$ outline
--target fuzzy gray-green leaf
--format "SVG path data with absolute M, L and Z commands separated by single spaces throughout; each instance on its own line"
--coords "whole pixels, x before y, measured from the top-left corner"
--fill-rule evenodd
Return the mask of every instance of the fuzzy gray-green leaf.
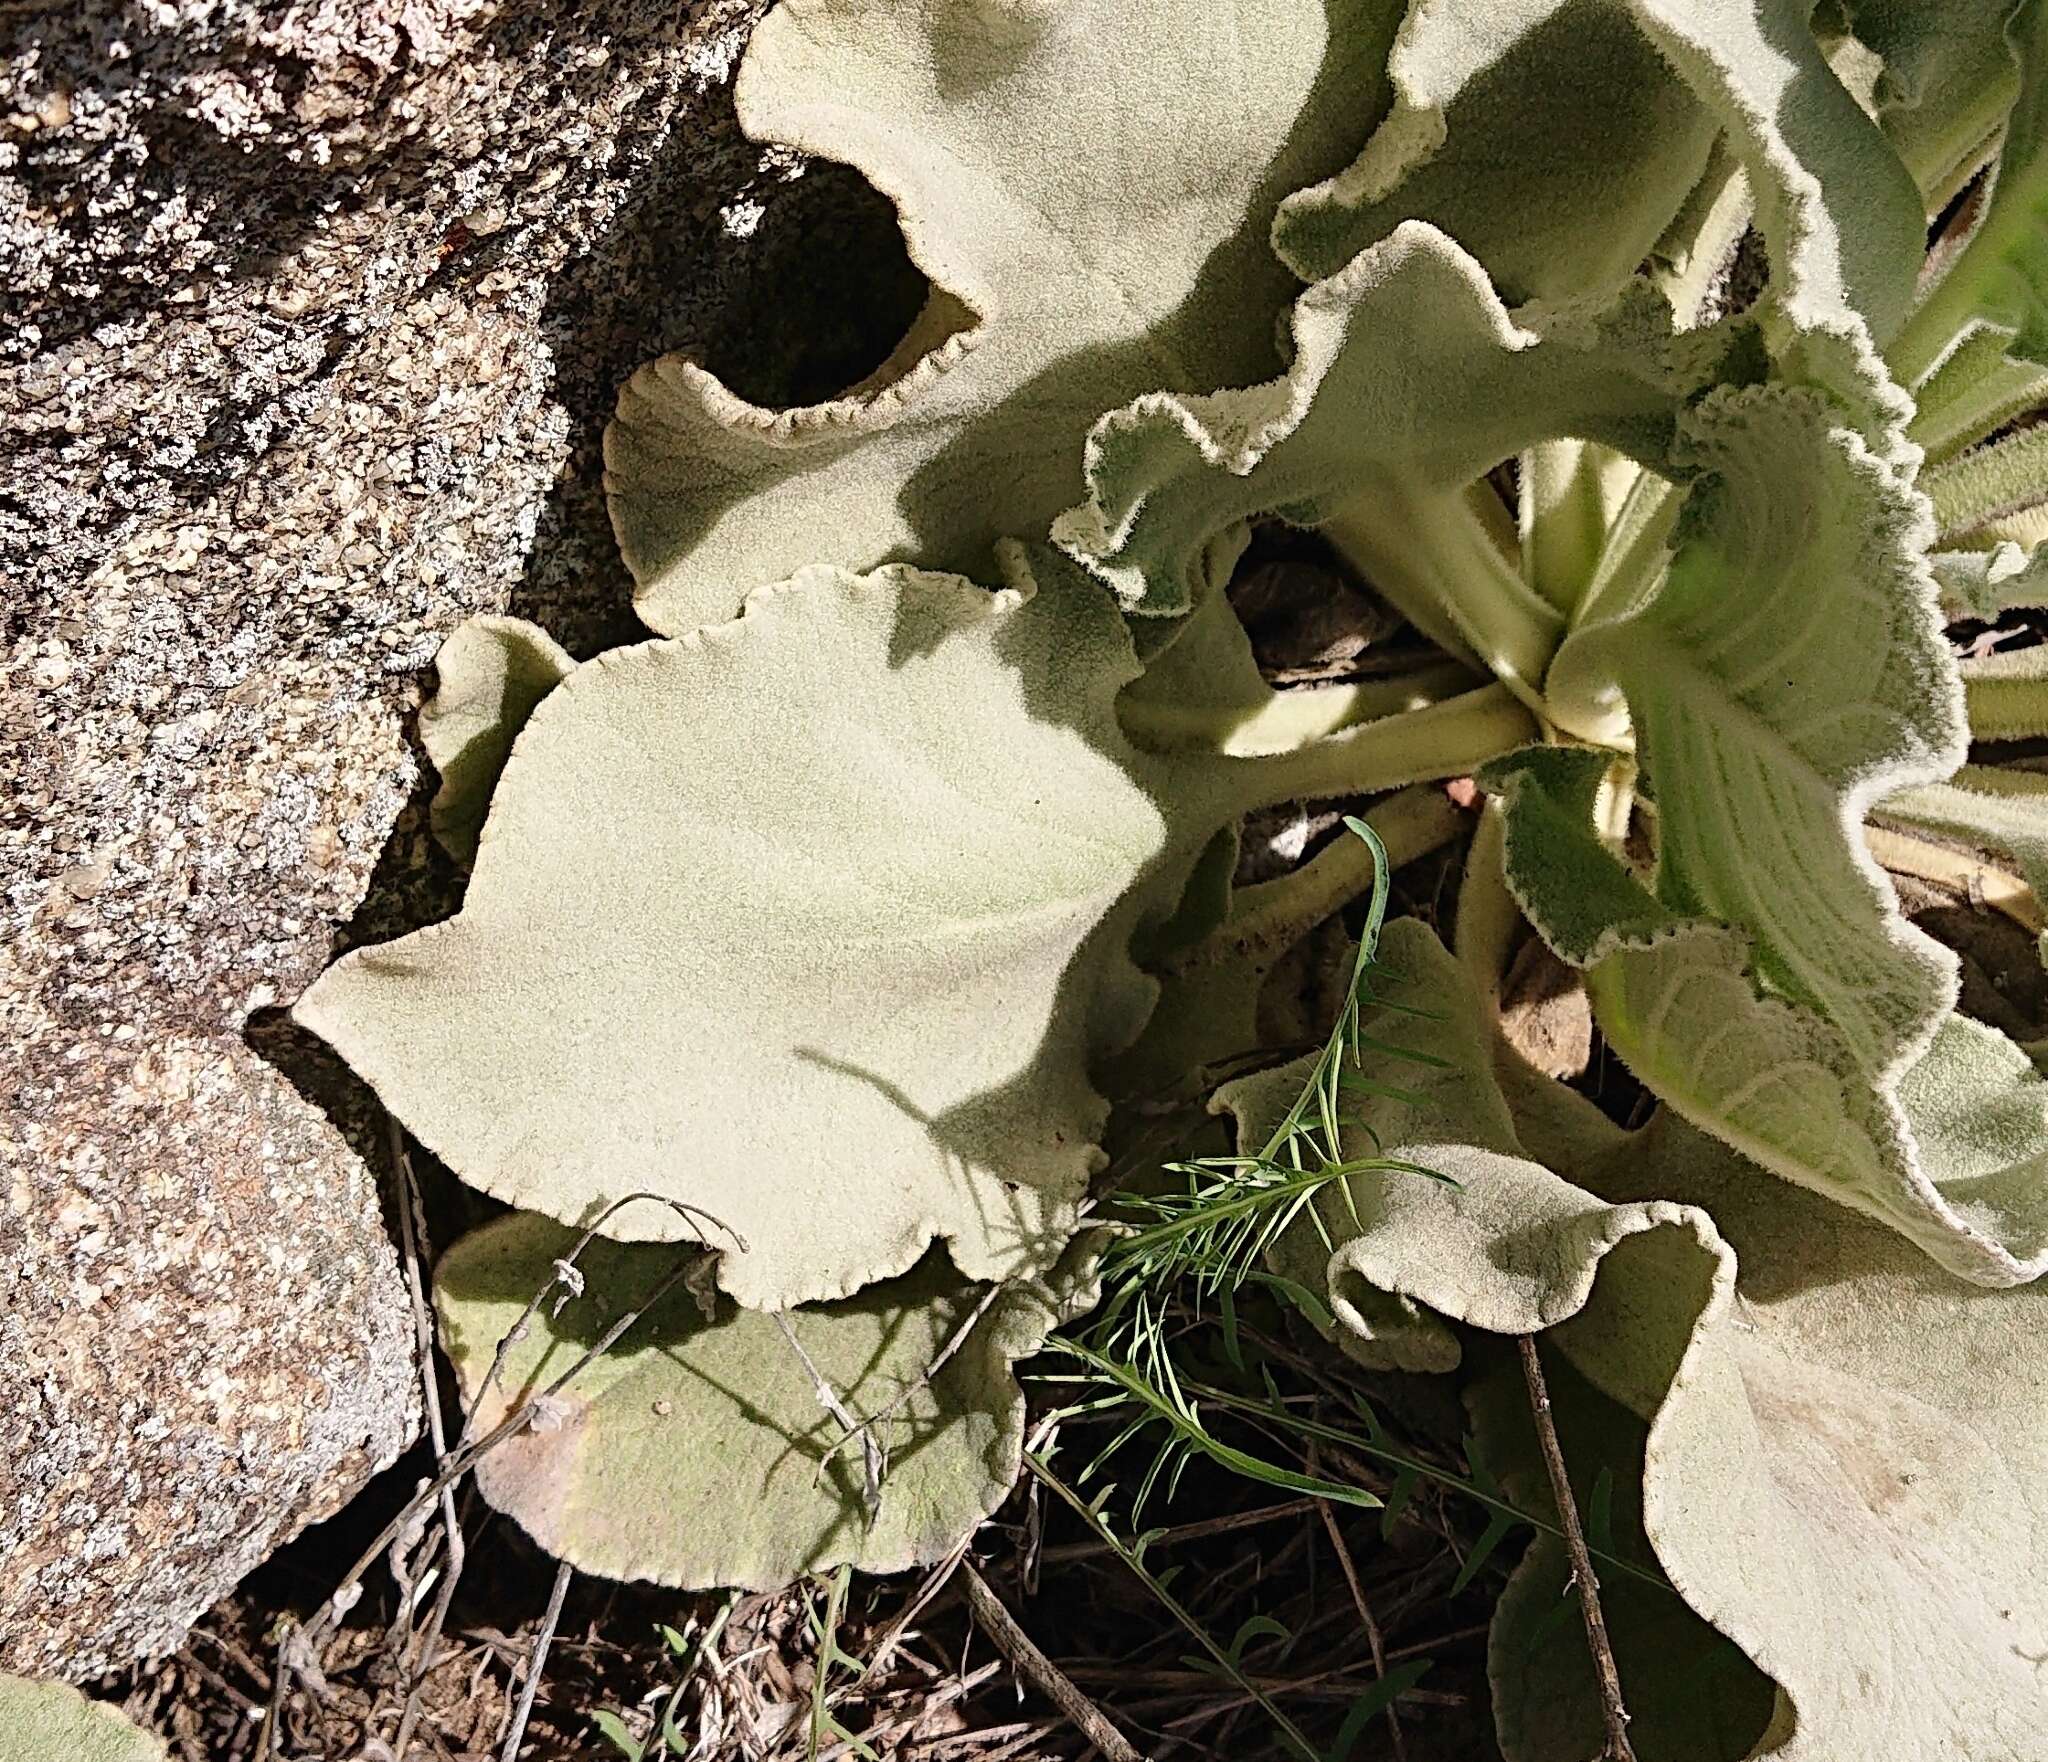
M 708 1318 L 687 1285 L 676 1285 L 604 1355 L 553 1397 L 539 1419 L 482 1458 L 479 1488 L 551 1552 L 587 1573 L 695 1589 L 729 1585 L 774 1590 L 800 1576 L 848 1563 L 868 1572 L 896 1572 L 942 1558 L 1006 1497 L 1020 1469 L 1025 1404 L 1010 1364 L 1039 1348 L 1051 1327 L 1093 1303 L 1099 1232 L 1080 1238 L 1044 1277 L 991 1290 L 962 1278 L 936 1249 L 906 1273 L 839 1302 L 770 1316 L 718 1300 Z M 499 1383 L 482 1387 L 498 1345 L 574 1245 L 577 1232 L 531 1214 L 513 1214 L 466 1236 L 445 1256 L 435 1279 L 443 1339 L 482 1433 L 576 1362 L 620 1312 L 645 1300 L 674 1264 L 675 1248 L 594 1241 L 580 1257 L 581 1294 L 542 1308 L 508 1354 Z M 871 1421 L 869 1457 L 821 1402 L 814 1370 L 850 1418 Z M 880 1501 L 870 1513 L 867 1461 L 873 1460 Z

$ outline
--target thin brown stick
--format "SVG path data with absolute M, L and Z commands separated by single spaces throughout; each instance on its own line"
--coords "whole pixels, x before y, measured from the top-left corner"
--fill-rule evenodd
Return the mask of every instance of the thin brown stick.
M 202 1640 L 213 1646 L 245 1672 L 256 1685 L 259 1692 L 267 1695 L 271 1686 L 271 1675 L 244 1649 L 227 1636 L 203 1627 L 194 1627 L 189 1637 L 193 1640 Z
M 1365 1630 L 1376 1678 L 1384 1679 L 1387 1668 L 1384 1640 L 1332 1505 L 1326 1501 L 1317 1501 L 1318 1510 Z M 1385 1709 L 1394 1762 L 1406 1762 L 1405 1740 L 1395 1702 L 1390 1698 Z
M 521 1692 L 500 1753 L 500 1762 L 516 1762 L 573 1572 L 571 1565 L 565 1561 L 559 1566 L 540 1628 L 535 1637 L 527 1665 Z
M 457 1448 L 470 1444 L 476 1417 L 489 1390 L 498 1381 L 513 1348 L 524 1339 L 543 1302 L 556 1285 L 568 1282 L 581 1256 L 612 1216 L 628 1205 L 644 1200 L 660 1204 L 674 1212 L 688 1226 L 702 1219 L 723 1231 L 742 1252 L 749 1246 L 744 1237 L 700 1209 L 654 1192 L 634 1191 L 611 1203 L 583 1230 L 573 1248 L 556 1264 L 558 1276 L 535 1293 L 514 1325 L 498 1343 L 491 1364 L 472 1401 Z M 695 1260 L 694 1252 L 685 1258 L 681 1270 L 686 1270 Z M 571 1289 L 580 1291 L 580 1276 Z M 642 1311 L 651 1306 L 652 1299 L 642 1305 Z M 664 1293 L 672 1279 L 661 1286 Z
M 1153 1534 L 1148 1543 L 1148 1555 L 1166 1547 L 1307 1514 L 1323 1502 L 1317 1499 L 1304 1497 L 1248 1511 L 1230 1513 L 1161 1530 Z M 1058 1565 L 1112 1554 L 1116 1551 L 1106 1542 L 1095 1540 L 1060 1544 L 1043 1549 L 1041 1558 L 1046 1565 Z
M 1554 1496 L 1595 1670 L 1606 1736 L 1600 1762 L 1637 1762 L 1627 1734 L 1629 1715 L 1623 1702 L 1620 1680 L 1601 1605 L 1598 1581 L 1584 1534 L 1555 1425 L 1547 1385 L 1534 1335 L 1518 1335 L 1518 1344 L 1535 1427 Z
M 903 1644 L 914 1621 L 948 1584 L 964 1558 L 974 1539 L 970 1533 L 928 1573 L 917 1591 L 891 1621 L 872 1647 L 867 1667 L 853 1685 L 857 1688 L 882 1676 L 899 1645 Z
M 465 1416 L 462 1431 L 433 1478 L 422 1485 L 357 1559 L 326 1602 L 300 1627 L 290 1627 L 280 1636 L 268 1710 L 259 1739 L 255 1762 L 270 1762 L 276 1751 L 278 1725 L 294 1671 L 310 1659 L 317 1668 L 318 1647 L 330 1630 L 360 1598 L 363 1574 L 434 1504 L 500 1442 L 523 1429 L 537 1410 L 604 1353 L 693 1270 L 702 1251 L 695 1238 L 669 1272 L 641 1302 L 616 1319 L 595 1344 L 543 1390 L 531 1395 L 480 1440 L 472 1440 L 485 1395 L 499 1377 L 514 1345 L 523 1338 L 548 1293 L 562 1282 L 580 1288 L 574 1265 L 608 1219 L 626 1205 L 644 1200 L 665 1205 L 691 1226 L 701 1219 L 724 1231 L 742 1251 L 747 1245 L 743 1237 L 700 1209 L 656 1193 L 633 1192 L 612 1203 L 582 1232 L 574 1246 L 558 1265 L 557 1276 L 536 1292 L 517 1323 L 499 1342 L 490 1367 Z
M 931 1695 L 924 1697 L 907 1713 L 872 1727 L 857 1736 L 836 1741 L 819 1752 L 818 1762 L 840 1762 L 863 1749 L 872 1750 L 876 1745 L 909 1733 L 933 1714 L 963 1699 L 1003 1667 L 1001 1660 L 993 1660 L 968 1675 L 940 1685 Z M 980 1738 L 986 1733 L 971 1734 Z
M 432 1316 L 427 1297 L 428 1266 L 431 1256 L 423 1203 L 402 1125 L 388 1112 L 386 1116 L 393 1161 L 398 1178 L 401 1243 L 413 1315 L 429 1437 L 437 1470 L 447 1467 L 449 1448 L 440 1396 Z M 423 1631 L 409 1638 L 402 1657 L 409 1681 L 393 1751 L 403 1759 L 421 1711 L 423 1693 L 466 1559 L 466 1547 L 456 1503 L 456 1488 L 452 1482 L 442 1490 L 439 1500 L 446 1558 L 435 1600 Z M 393 1545 L 392 1575 L 403 1583 L 403 1537 Z M 402 1608 L 394 1626 L 409 1625 L 410 1609 Z
M 262 1717 L 262 1707 L 244 1691 L 237 1687 L 188 1649 L 179 1661 L 181 1667 L 188 1670 L 214 1689 L 234 1701 L 249 1717 Z
M 293 1666 L 291 1655 L 313 1645 L 357 1600 L 363 1575 L 439 1496 L 501 1442 L 525 1428 L 537 1411 L 607 1351 L 689 1273 L 701 1251 L 694 1243 L 639 1303 L 614 1319 L 599 1339 L 559 1376 L 507 1414 L 483 1438 L 467 1443 L 482 1397 L 482 1391 L 445 1466 L 412 1497 L 358 1557 L 329 1598 L 302 1627 L 287 1633 L 280 1643 L 270 1714 L 255 1762 L 268 1762 L 273 1751 L 276 1710 L 281 1707 Z M 595 1225 L 583 1235 L 576 1252 L 580 1252 L 595 1233 Z M 509 1351 L 501 1342 L 494 1375 Z M 537 1312 L 539 1298 L 529 1307 L 526 1319 Z
M 849 1411 L 830 1382 L 820 1372 L 783 1312 L 771 1311 L 772 1318 L 811 1381 L 815 1395 L 829 1416 L 842 1426 L 847 1437 L 858 1435 L 862 1442 L 863 1484 L 863 1506 L 868 1523 L 872 1525 L 880 1509 L 882 1479 L 887 1471 L 879 1443 L 872 1432 Z M 829 1450 L 818 1461 L 814 1475 L 821 1479 L 832 1458 Z
M 972 1563 L 963 1563 L 960 1574 L 970 1609 L 978 1625 L 1009 1661 L 1057 1706 L 1108 1762 L 1144 1762 L 1143 1757 L 1058 1666 L 1031 1640 Z
M 827 1463 L 858 1434 L 863 1436 L 866 1450 L 868 1429 L 890 1417 L 931 1382 L 963 1345 L 971 1332 L 1006 1288 L 1001 1281 L 991 1283 L 975 1307 L 954 1331 L 919 1377 L 863 1421 L 850 1425 L 826 1451 L 820 1465 Z
M 255 1755 L 255 1762 L 268 1762 L 276 1752 L 278 1729 L 291 1680 L 291 1666 L 287 1656 L 288 1633 L 279 1638 L 277 1656 L 271 1672 L 271 1684 Z

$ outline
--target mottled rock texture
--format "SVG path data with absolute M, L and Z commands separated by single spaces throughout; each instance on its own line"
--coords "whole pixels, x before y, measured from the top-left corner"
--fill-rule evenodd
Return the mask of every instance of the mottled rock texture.
M 740 140 L 725 85 L 761 0 L 9 0 L 0 25 L 0 597 L 6 657 L 0 707 L 0 1667 L 81 1677 L 173 1644 L 196 1614 L 295 1529 L 335 1508 L 414 1433 L 411 1322 L 384 1217 L 375 1108 L 257 1013 L 296 994 L 336 948 L 449 910 L 454 879 L 423 856 L 410 716 L 439 639 L 467 613 L 508 608 L 540 618 L 582 653 L 632 630 L 598 488 L 598 436 L 620 379 L 661 348 L 695 343 L 755 391 L 828 389 L 862 371 L 861 353 L 915 304 L 917 277 L 886 249 L 848 278 L 844 240 L 874 237 L 879 208 L 850 181 Z M 810 290 L 762 328 L 762 287 Z

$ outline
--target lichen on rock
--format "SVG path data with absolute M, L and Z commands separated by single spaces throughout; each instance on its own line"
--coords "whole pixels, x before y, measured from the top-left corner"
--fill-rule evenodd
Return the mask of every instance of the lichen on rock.
M 597 439 L 618 383 L 652 348 L 713 339 L 759 245 L 754 222 L 801 168 L 764 158 L 733 126 L 724 86 L 761 0 L 322 0 L 283 9 L 241 0 L 13 7 L 0 27 L 0 251 L 9 266 L 10 326 L 0 341 L 0 605 L 7 613 L 0 699 L 0 1637 L 6 1668 L 83 1677 L 168 1646 L 238 1575 L 396 1456 L 416 1426 L 410 1319 L 373 1172 L 350 1145 L 378 1142 L 362 1091 L 285 1055 L 258 1013 L 294 995 L 331 958 L 339 926 L 384 935 L 452 908 L 453 873 L 430 868 L 409 719 L 434 650 L 463 617 L 517 603 L 586 654 L 625 624 L 628 600 L 598 489 Z

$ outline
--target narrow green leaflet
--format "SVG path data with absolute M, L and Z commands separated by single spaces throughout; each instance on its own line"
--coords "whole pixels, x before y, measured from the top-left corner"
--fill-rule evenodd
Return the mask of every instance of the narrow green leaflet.
M 1385 926 L 1372 972 L 1372 1001 L 1361 1015 L 1367 1053 L 1357 1074 L 1386 1092 L 1347 1091 L 1352 1110 L 1368 1109 L 1374 1134 L 1344 1145 L 1345 1156 L 1382 1156 L 1389 1146 L 1425 1135 L 1446 1113 L 1458 1121 L 1457 1167 L 1437 1155 L 1403 1157 L 1443 1176 L 1484 1178 L 1487 1160 L 1520 1154 L 1513 1121 L 1493 1078 L 1490 1034 L 1474 995 L 1454 971 L 1448 984 L 1438 985 L 1443 949 L 1418 921 L 1403 918 Z M 1336 1343 L 1370 1369 L 1448 1371 L 1459 1361 L 1456 1339 L 1437 1316 L 1356 1276 L 1345 1255 L 1352 1239 L 1370 1230 L 1386 1189 L 1378 1177 L 1355 1176 L 1317 1196 L 1313 1212 L 1285 1230 L 1269 1256 L 1274 1271 L 1326 1299 Z M 1313 1059 L 1304 1059 L 1224 1085 L 1211 1105 L 1233 1117 L 1241 1150 L 1261 1146 L 1298 1096 Z
M 168 1753 L 163 1741 L 134 1725 L 114 1706 L 87 1697 L 68 1684 L 0 1674 L 0 1750 L 10 1762 L 163 1762 Z
M 1275 247 L 1305 280 L 1323 279 L 1407 219 L 1433 222 L 1481 262 L 1508 301 L 1611 293 L 1636 271 L 1702 175 L 1717 127 L 1622 7 L 1551 0 L 1423 0 L 1410 8 L 1388 63 L 1395 107 L 1353 165 L 1282 203 L 1275 229 Z
M 997 535 L 1035 535 L 1080 493 L 1079 442 L 1099 412 L 1160 385 L 1193 391 L 1262 379 L 1275 370 L 1271 321 L 1294 285 L 1265 242 L 1279 197 L 1348 159 L 1385 107 L 1381 65 L 1400 9 L 1394 0 L 1225 0 L 1191 9 L 1172 0 L 900 4 L 895 0 L 783 0 L 755 30 L 737 84 L 738 113 L 747 134 L 853 164 L 897 204 L 909 255 L 934 284 L 927 311 L 887 365 L 839 401 L 777 413 L 745 402 L 690 359 L 670 355 L 646 367 L 625 389 L 605 447 L 614 522 L 646 622 L 667 635 L 731 614 L 744 590 L 821 559 L 863 569 L 896 558 L 984 574 Z
M 1954 958 L 1902 919 L 1888 881 L 1863 848 L 1859 829 L 1868 803 L 1897 789 L 1946 777 L 1964 752 L 1959 694 L 1921 551 L 1929 536 L 1923 506 L 1818 393 L 1772 386 L 1710 393 L 1683 421 L 1678 454 L 1700 474 L 1682 513 L 1669 568 L 1647 600 L 1577 630 L 1558 653 L 1549 685 L 1552 700 L 1594 706 L 1625 697 L 1638 759 L 1654 784 L 1659 842 L 1658 899 L 1674 913 L 1738 925 L 1752 938 L 1757 971 L 1775 990 L 1824 1016 L 1876 1082 L 1890 1081 L 1922 1048 L 1954 996 Z M 1584 904 L 1552 890 L 1524 901 L 1539 926 Z
M 441 780 L 430 810 L 435 834 L 457 860 L 472 863 L 491 797 L 515 739 L 535 706 L 575 668 L 574 660 L 540 628 L 522 619 L 482 615 L 459 626 L 436 654 L 437 688 L 418 713 L 418 735 Z
M 909 1267 L 939 1234 L 971 1277 L 1047 1263 L 1093 1168 L 1105 1105 L 1087 1079 L 1098 1036 L 1128 1040 L 1152 997 L 1123 952 L 1130 926 L 1104 923 L 1165 846 L 1164 822 L 1128 769 L 1111 702 L 1133 668 L 1120 620 L 1102 594 L 990 593 L 958 578 L 894 569 L 864 578 L 822 568 L 753 598 L 744 617 L 693 636 L 615 651 L 578 669 L 540 704 L 507 765 L 459 916 L 337 963 L 298 1003 L 297 1018 L 335 1045 L 415 1134 L 467 1180 L 501 1198 L 576 1223 L 642 1190 L 697 1208 L 689 1222 L 651 1202 L 622 1211 L 605 1226 L 623 1239 L 694 1237 L 724 1248 L 724 1287 L 753 1308 L 835 1297 Z
M 1210 545 L 1239 522 L 1267 512 L 1313 523 L 1383 488 L 1391 498 L 1454 492 L 1526 444 L 1564 432 L 1597 438 L 1638 457 L 1664 457 L 1682 395 L 1713 375 L 1727 339 L 1673 339 L 1663 298 L 1641 283 L 1597 317 L 1575 311 L 1548 315 L 1540 332 L 1510 316 L 1478 263 L 1439 230 L 1409 221 L 1299 298 L 1292 314 L 1293 363 L 1282 377 L 1260 385 L 1191 398 L 1156 392 L 1102 418 L 1087 440 L 1088 501 L 1060 516 L 1053 529 L 1056 542 L 1111 584 L 1127 608 L 1145 615 L 1178 615 L 1200 603 L 1210 572 Z
M 1403 1118 L 1388 1132 L 1381 1103 L 1367 1104 L 1389 1154 L 1461 1177 L 1461 1185 L 1359 1175 L 1357 1209 L 1325 1203 L 1333 1298 L 1340 1278 L 1394 1306 L 1506 1335 L 1539 1331 L 1600 1394 L 1646 1423 L 1640 1510 L 1657 1563 L 1688 1604 L 1775 1679 L 1788 1709 L 1750 1754 L 1786 1762 L 2026 1756 L 2038 1730 L 2038 1657 L 2048 1650 L 2048 1348 L 2048 1295 L 2038 1287 L 1993 1292 L 1957 1284 L 1894 1234 L 1768 1177 L 1667 1113 L 1614 1154 L 1562 1177 L 1497 1144 L 1504 1107 L 1486 1079 L 1487 1046 L 1475 1031 L 1462 1061 L 1470 1087 L 1437 1090 L 1438 1118 Z M 1444 1013 L 1460 982 L 1457 966 L 1419 925 L 1390 925 L 1385 944 L 1413 985 L 1403 990 L 1390 962 L 1381 995 Z M 1269 1075 L 1225 1092 L 1250 1143 L 1281 1079 Z M 1727 1710 L 1710 1678 L 1656 1717 L 1660 1727 Z M 1681 1672 L 1638 1672 L 1622 1684 L 1627 1700 L 1688 1692 Z M 1504 1721 L 1512 1762 L 1567 1762 L 1567 1757 L 1524 1747 Z M 1510 1603 L 1494 1666 L 1528 1613 Z M 1392 1014 L 1374 1030 L 1391 1037 L 1414 1018 Z M 1526 1720 L 1538 1685 L 1522 1684 L 1518 1716 Z
M 1007 1496 L 1019 1472 L 1026 1406 L 1010 1364 L 1038 1349 L 1053 1325 L 1094 1304 L 1100 1232 L 1085 1233 L 1045 1277 L 992 1288 L 967 1281 L 934 1249 L 909 1272 L 839 1302 L 772 1317 L 718 1300 L 708 1318 L 694 1293 L 679 1283 L 611 1349 L 545 1402 L 538 1419 L 488 1452 L 477 1468 L 479 1490 L 554 1555 L 591 1574 L 696 1589 L 730 1586 L 767 1590 L 846 1563 L 870 1572 L 895 1572 L 942 1559 Z M 491 1387 L 483 1387 L 495 1353 L 578 1233 L 522 1212 L 467 1235 L 444 1257 L 435 1279 L 442 1338 L 483 1433 L 574 1365 L 620 1312 L 641 1302 L 673 1267 L 675 1249 L 594 1241 L 580 1259 L 581 1293 L 540 1308 Z M 865 1447 L 822 1402 L 817 1377 L 849 1419 L 868 1424 Z

